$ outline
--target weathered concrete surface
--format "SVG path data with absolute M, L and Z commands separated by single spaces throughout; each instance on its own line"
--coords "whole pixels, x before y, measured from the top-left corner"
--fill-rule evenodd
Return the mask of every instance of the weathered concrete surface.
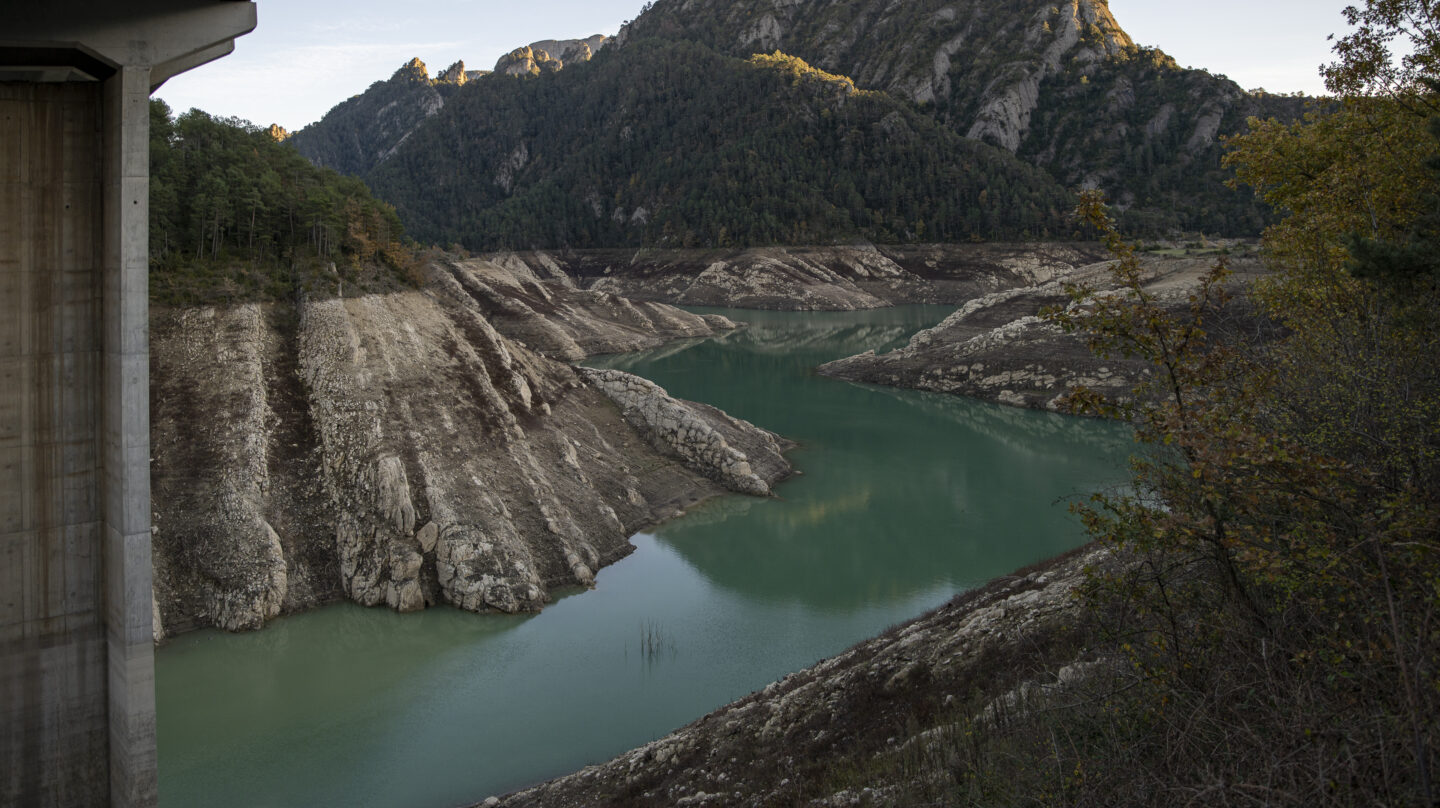
M 0 321 L 0 657 L 0 804 L 32 806 L 88 805 L 149 806 L 157 801 L 153 664 L 149 487 L 147 274 L 148 270 L 149 92 L 169 77 L 224 55 L 256 23 L 253 3 L 200 0 L 156 0 L 119 4 L 60 1 L 18 4 L 6 12 L 0 90 Z
M 492 264 L 436 262 L 424 291 L 306 302 L 298 312 L 288 305 L 163 310 L 154 316 L 153 458 L 157 634 L 210 625 L 232 630 L 258 628 L 275 616 L 343 598 L 407 612 L 442 602 L 475 611 L 536 611 L 556 587 L 593 585 L 596 570 L 630 553 L 629 535 L 725 489 L 761 495 L 790 470 L 777 437 L 704 406 L 674 400 L 657 388 L 638 390 L 617 407 L 612 393 L 575 369 L 532 351 L 504 332 L 523 334 L 567 357 L 580 345 L 615 350 L 659 338 L 643 333 L 645 323 L 678 336 L 734 324 L 515 275 Z M 651 441 L 652 426 L 622 417 L 621 408 L 671 414 L 668 443 Z
M 101 307 L 102 250 L 101 87 L 96 84 L 0 84 L 0 575 L 0 773 L 0 805 L 102 805 L 108 798 L 107 665 L 102 467 L 102 350 Z

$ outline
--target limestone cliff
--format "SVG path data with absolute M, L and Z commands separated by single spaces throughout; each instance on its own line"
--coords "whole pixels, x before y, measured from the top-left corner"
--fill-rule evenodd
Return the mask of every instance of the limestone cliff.
M 441 84 L 449 84 L 457 86 L 461 86 L 485 75 L 489 75 L 489 71 L 469 71 L 462 60 L 454 63 L 435 77 L 435 82 Z
M 534 50 L 545 52 L 565 65 L 588 61 L 602 48 L 610 42 L 610 37 L 598 34 L 584 39 L 546 40 L 531 43 L 529 47 Z
M 535 296 L 529 319 L 552 321 L 548 331 L 512 310 L 500 329 L 488 317 L 472 272 L 458 261 L 433 264 L 425 290 L 282 305 L 157 310 L 153 319 L 152 443 L 157 611 L 167 633 L 209 624 L 232 630 L 258 628 L 275 615 L 342 598 L 409 611 L 444 602 L 469 610 L 525 611 L 541 609 L 555 587 L 591 585 L 596 570 L 628 554 L 630 533 L 726 489 L 761 494 L 788 472 L 779 438 L 748 424 L 634 385 L 625 409 L 667 416 L 638 429 L 611 399 L 613 392 L 504 334 L 580 334 L 589 349 L 629 348 L 638 340 L 636 318 L 694 336 L 734 326 L 651 304 L 640 306 L 535 280 L 509 282 Z M 585 350 L 572 338 L 553 341 L 559 356 Z
M 584 39 L 542 40 L 514 50 L 499 59 L 494 70 L 495 74 L 516 76 L 537 75 L 543 72 L 555 72 L 567 66 L 587 62 L 611 40 L 603 35 L 594 35 Z
M 923 104 L 935 104 L 956 112 L 956 128 L 972 137 L 985 137 L 1015 152 L 1027 129 L 1042 80 L 1070 67 L 1092 65 L 1135 46 L 1111 14 L 1105 0 L 1070 0 L 1060 3 L 951 3 L 935 1 L 899 4 L 873 0 L 866 2 L 774 3 L 764 0 L 717 3 L 706 0 L 673 0 L 661 2 L 631 25 L 625 36 L 656 35 L 699 39 L 728 51 L 747 54 L 778 49 L 853 78 L 862 86 L 885 90 Z

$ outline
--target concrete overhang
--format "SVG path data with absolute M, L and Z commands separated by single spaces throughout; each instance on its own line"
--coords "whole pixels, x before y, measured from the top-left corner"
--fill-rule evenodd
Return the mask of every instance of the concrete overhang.
M 143 0 L 104 2 L 89 0 L 47 0 L 0 14 L 0 55 L 0 80 L 77 81 L 104 79 L 121 66 L 149 66 L 152 92 L 169 78 L 229 54 L 234 48 L 234 39 L 253 30 L 257 20 L 255 3 L 247 0 Z

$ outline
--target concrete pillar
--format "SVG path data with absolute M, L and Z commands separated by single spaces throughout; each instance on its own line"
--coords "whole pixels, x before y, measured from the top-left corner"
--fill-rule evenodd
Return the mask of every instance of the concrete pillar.
M 255 7 L 244 0 L 141 0 L 104 4 L 78 0 L 17 3 L 0 18 L 0 806 L 155 806 L 157 799 L 149 489 L 148 318 L 149 94 L 165 79 L 231 52 L 234 39 L 255 27 Z
M 95 84 L 0 84 L 0 734 L 0 805 L 101 805 L 108 799 L 106 645 L 101 594 L 100 346 L 102 136 L 101 86 Z
M 112 806 L 155 805 L 157 796 L 149 474 L 148 277 L 149 122 L 150 68 L 142 66 L 122 66 L 104 87 L 105 138 L 103 300 L 104 331 L 102 405 L 103 414 L 104 600 L 108 664 L 110 797 Z

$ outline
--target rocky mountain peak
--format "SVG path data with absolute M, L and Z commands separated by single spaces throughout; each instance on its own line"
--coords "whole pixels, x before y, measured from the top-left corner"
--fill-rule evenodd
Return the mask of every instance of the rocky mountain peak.
M 498 60 L 494 72 L 500 75 L 518 76 L 539 75 L 544 72 L 555 72 L 563 68 L 563 62 L 551 56 L 547 51 L 528 46 L 515 49 Z
M 566 65 L 588 61 L 611 40 L 607 36 L 598 34 L 584 39 L 554 40 L 544 40 L 532 43 L 528 46 L 535 51 L 543 51 Z
M 436 81 L 443 83 L 461 86 L 471 80 L 470 74 L 466 70 L 463 60 L 456 62 L 438 75 Z
M 1045 0 L 893 3 L 888 0 L 827 0 L 805 3 L 794 0 L 673 0 L 657 4 L 633 23 L 626 38 L 641 36 L 694 39 L 740 57 L 779 50 L 799 57 L 826 71 L 852 77 L 860 87 L 887 91 L 922 104 L 933 104 L 965 119 L 959 133 L 1015 151 L 1019 148 L 1038 98 L 1040 82 L 1064 68 L 1096 63 L 1135 46 L 1110 13 L 1106 0 Z
M 429 83 L 430 75 L 427 66 L 420 58 L 416 57 L 406 63 L 392 75 L 391 81 L 415 81 Z

